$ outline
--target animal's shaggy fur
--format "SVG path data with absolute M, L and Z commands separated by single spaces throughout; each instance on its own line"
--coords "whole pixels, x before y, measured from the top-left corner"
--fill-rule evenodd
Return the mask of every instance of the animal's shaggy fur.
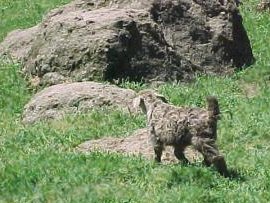
M 204 163 L 209 166 L 209 165 L 213 164 L 222 175 L 227 175 L 227 167 L 223 156 L 219 152 L 215 143 L 217 136 L 217 123 L 220 118 L 219 104 L 216 97 L 211 96 L 207 97 L 207 109 L 199 108 L 178 107 L 168 104 L 164 97 L 150 90 L 145 90 L 140 92 L 134 100 L 134 106 L 140 106 L 143 111 L 147 114 L 147 121 L 153 144 L 155 155 L 155 160 L 159 162 L 161 161 L 161 157 L 164 146 L 169 145 L 174 146 L 174 153 L 177 158 L 185 162 L 189 162 L 184 155 L 184 150 L 187 146 L 192 145 L 200 152 L 201 152 L 204 158 Z

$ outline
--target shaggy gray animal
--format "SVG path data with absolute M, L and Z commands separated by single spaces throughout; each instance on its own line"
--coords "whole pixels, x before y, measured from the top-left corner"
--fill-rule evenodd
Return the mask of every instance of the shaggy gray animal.
M 211 96 L 207 97 L 207 109 L 199 108 L 178 107 L 168 104 L 165 98 L 161 95 L 159 95 L 150 90 L 145 90 L 140 92 L 136 98 L 133 101 L 134 106 L 140 106 L 143 112 L 147 114 L 147 122 L 153 144 L 155 155 L 155 160 L 160 163 L 161 157 L 164 146 L 169 145 L 174 147 L 174 155 L 180 160 L 184 162 L 188 162 L 184 154 L 184 151 L 187 146 L 191 145 L 202 154 L 204 158 L 204 162 L 207 166 L 214 165 L 220 174 L 227 176 L 228 173 L 226 163 L 223 156 L 220 153 L 215 143 L 217 136 L 217 123 L 220 118 L 219 104 L 216 97 Z

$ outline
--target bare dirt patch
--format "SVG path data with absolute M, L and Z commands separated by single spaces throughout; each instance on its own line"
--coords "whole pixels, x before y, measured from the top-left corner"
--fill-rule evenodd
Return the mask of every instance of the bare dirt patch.
M 255 83 L 245 83 L 241 84 L 242 89 L 244 94 L 246 97 L 247 98 L 252 98 L 257 96 L 259 91 L 259 88 L 257 84 Z
M 112 137 L 107 137 L 95 140 L 90 140 L 83 143 L 79 145 L 76 149 L 80 152 L 87 153 L 97 151 L 99 152 L 120 153 L 124 155 L 130 155 L 141 156 L 147 159 L 154 160 L 154 153 L 153 148 L 151 144 L 150 137 L 147 129 L 143 128 L 136 131 L 134 133 L 127 137 L 116 138 Z M 162 163 L 175 163 L 180 162 L 176 158 L 173 153 L 173 147 L 166 147 L 163 153 L 162 158 Z M 186 157 L 188 158 L 190 162 L 194 162 L 199 161 L 202 159 L 201 155 L 196 151 L 191 148 L 187 148 L 185 152 Z

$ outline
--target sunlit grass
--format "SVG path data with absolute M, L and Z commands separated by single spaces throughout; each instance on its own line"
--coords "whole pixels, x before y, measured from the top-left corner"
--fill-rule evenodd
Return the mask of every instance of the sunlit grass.
M 5 37 L 7 33 L 15 29 L 21 28 L 19 29 L 30 27 L 40 22 L 45 12 L 45 13 L 49 11 L 57 6 L 62 5 L 71 1 L 72 0 L 15 0 L 0 0 L 0 31 L 1 29 L 0 36 L 0 42 Z
M 20 74 L 20 64 L 1 61 L 0 66 L 0 202 L 146 202 L 241 202 L 270 202 L 270 143 L 270 129 L 269 125 L 270 117 L 269 59 L 270 53 L 268 39 L 270 35 L 270 29 L 269 13 L 257 13 L 254 8 L 259 1 L 247 0 L 241 8 L 245 25 L 253 47 L 256 63 L 247 69 L 228 77 L 198 77 L 194 83 L 188 84 L 164 84 L 155 89 L 167 97 L 170 102 L 176 105 L 205 106 L 205 95 L 215 95 L 219 98 L 222 114 L 222 119 L 219 123 L 218 134 L 218 144 L 228 163 L 229 168 L 237 172 L 234 179 L 226 179 L 222 177 L 214 170 L 204 167 L 199 163 L 187 166 L 177 165 L 157 165 L 152 162 L 136 157 L 130 157 L 114 154 L 91 153 L 86 155 L 77 152 L 73 149 L 83 141 L 108 136 L 125 136 L 137 129 L 145 126 L 145 116 L 132 116 L 119 110 L 101 109 L 96 109 L 86 114 L 69 116 L 57 121 L 41 122 L 31 126 L 26 126 L 21 123 L 21 115 L 23 107 L 33 94 L 28 88 Z M 69 1 L 34 1 L 18 0 L 12 1 L 0 0 L 0 40 L 10 31 L 16 28 L 30 27 L 41 20 L 43 14 L 51 8 Z M 120 86 L 131 88 L 137 91 L 148 87 L 141 83 L 124 82 Z

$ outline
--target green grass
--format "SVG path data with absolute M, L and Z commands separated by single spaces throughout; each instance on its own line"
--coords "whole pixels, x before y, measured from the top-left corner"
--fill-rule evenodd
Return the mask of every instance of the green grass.
M 85 155 L 75 151 L 74 147 L 85 140 L 98 138 L 106 136 L 119 136 L 130 133 L 146 124 L 143 116 L 134 117 L 118 110 L 112 111 L 105 109 L 94 110 L 84 115 L 70 116 L 58 121 L 43 122 L 30 126 L 24 126 L 20 120 L 23 107 L 33 94 L 28 88 L 20 74 L 20 65 L 5 61 L 0 61 L 0 202 L 129 202 L 244 202 L 270 202 L 270 134 L 270 107 L 269 69 L 270 47 L 268 40 L 270 33 L 269 13 L 256 13 L 255 8 L 258 1 L 252 0 L 246 0 L 241 8 L 244 19 L 244 23 L 251 41 L 256 60 L 256 64 L 249 68 L 230 77 L 199 77 L 195 82 L 188 85 L 178 84 L 166 84 L 158 88 L 159 92 L 163 94 L 173 103 L 177 105 L 204 106 L 205 95 L 213 94 L 218 96 L 223 114 L 218 129 L 218 143 L 227 160 L 229 168 L 236 172 L 235 178 L 227 179 L 222 177 L 212 169 L 206 168 L 199 163 L 187 166 L 177 165 L 156 165 L 139 157 L 127 157 L 116 154 L 108 154 L 94 153 Z M 37 0 L 33 1 L 20 0 L 8 1 L 0 0 L 1 17 L 0 24 L 0 40 L 10 31 L 16 28 L 29 27 L 40 21 L 43 14 L 53 7 L 68 1 L 53 0 L 49 1 Z M 122 86 L 139 90 L 147 87 L 143 84 L 124 82 Z M 246 89 L 254 90 L 252 94 L 248 93 Z
M 72 0 L 0 0 L 0 31 L 1 29 L 0 36 L 0 42 L 5 37 L 7 33 L 15 29 L 22 28 L 30 27 L 40 22 L 44 14 L 45 13 L 58 6 L 69 2 Z

